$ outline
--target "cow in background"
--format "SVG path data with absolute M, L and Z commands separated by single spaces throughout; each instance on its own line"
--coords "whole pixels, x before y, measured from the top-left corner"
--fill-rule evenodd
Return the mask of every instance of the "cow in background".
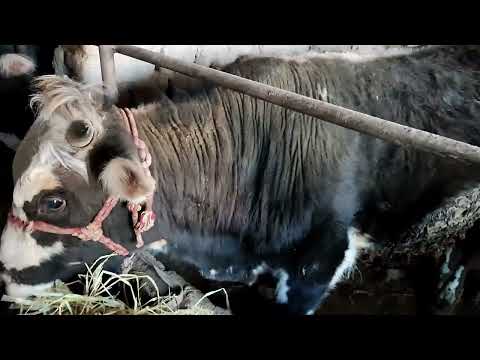
M 54 49 L 57 45 L 0 45 L 0 102 L 1 106 L 0 133 L 0 218 L 0 225 L 3 229 L 11 204 L 13 187 L 12 166 L 16 147 L 27 132 L 34 120 L 34 115 L 29 103 L 32 92 L 31 85 L 32 80 L 36 76 L 54 73 L 53 63 Z M 0 288 L 0 298 L 3 293 Z
M 31 93 L 31 82 L 34 77 L 54 73 L 53 62 L 54 51 L 55 45 L 50 45 L 41 46 L 35 45 L 0 45 L 0 98 L 2 106 L 2 114 L 0 122 L 0 139 L 10 147 L 15 148 L 16 145 L 24 136 L 33 122 L 34 116 L 29 105 L 29 101 Z

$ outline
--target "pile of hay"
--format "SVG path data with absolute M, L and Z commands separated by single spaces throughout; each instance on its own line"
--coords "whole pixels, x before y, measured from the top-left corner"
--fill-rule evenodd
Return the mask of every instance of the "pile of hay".
M 229 310 L 219 309 L 211 304 L 207 297 L 218 291 L 203 295 L 197 290 L 188 286 L 183 289 L 181 296 L 170 294 L 164 296 L 160 295 L 157 284 L 151 276 L 145 274 L 131 273 L 116 274 L 104 269 L 105 264 L 113 255 L 108 255 L 100 258 L 91 266 L 85 265 L 87 269 L 86 274 L 79 276 L 79 280 L 85 288 L 84 294 L 75 294 L 69 289 L 68 284 L 59 281 L 49 290 L 28 299 L 16 298 L 4 295 L 2 301 L 11 303 L 11 309 L 17 311 L 19 315 L 206 315 L 229 314 Z M 119 299 L 119 293 L 112 289 L 119 284 L 129 291 L 133 304 L 129 305 L 125 302 Z M 148 286 L 150 294 L 154 290 L 157 294 L 143 304 L 141 300 L 141 292 Z M 190 307 L 181 306 L 181 299 L 190 299 Z M 193 298 L 195 303 L 191 304 Z

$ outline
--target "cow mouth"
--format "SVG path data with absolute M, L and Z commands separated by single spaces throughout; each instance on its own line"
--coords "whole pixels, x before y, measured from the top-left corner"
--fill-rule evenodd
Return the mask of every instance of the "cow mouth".
M 0 277 L 3 284 L 3 290 L 4 294 L 11 298 L 18 299 L 27 299 L 33 297 L 38 296 L 52 288 L 54 282 L 43 283 L 39 284 L 31 285 L 17 283 L 12 280 L 8 274 L 4 273 Z

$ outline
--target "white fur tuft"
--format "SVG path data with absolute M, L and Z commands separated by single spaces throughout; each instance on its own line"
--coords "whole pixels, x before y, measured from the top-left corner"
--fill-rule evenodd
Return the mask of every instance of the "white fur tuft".
M 51 142 L 46 142 L 41 144 L 38 151 L 33 158 L 29 166 L 24 172 L 15 185 L 13 196 L 13 202 L 18 208 L 22 208 L 26 201 L 30 201 L 39 193 L 43 190 L 50 190 L 63 185 L 54 173 L 54 169 L 58 166 L 77 172 L 88 184 L 88 177 L 86 165 L 83 161 L 75 158 L 67 152 L 58 147 L 54 146 Z
M 348 230 L 348 236 L 349 244 L 348 248 L 345 252 L 344 258 L 342 262 L 338 267 L 329 285 L 329 289 L 333 289 L 337 283 L 344 279 L 349 277 L 356 268 L 355 264 L 359 253 L 363 249 L 367 249 L 371 247 L 370 242 L 371 236 L 367 234 L 361 233 L 357 228 L 350 227 Z
M 23 55 L 15 54 L 7 54 L 0 56 L 0 73 L 2 76 L 7 78 L 24 75 L 33 73 L 36 67 L 34 62 L 29 58 Z
M 290 288 L 288 285 L 288 281 L 289 277 L 288 273 L 284 270 L 283 269 L 279 269 L 274 272 L 274 274 L 277 279 L 277 284 L 275 294 L 276 292 L 276 299 L 277 303 L 281 304 L 285 304 L 288 303 L 288 290 L 289 292 Z
M 116 158 L 111 160 L 102 172 L 100 176 L 100 180 L 107 192 L 112 195 L 120 197 L 123 200 L 130 201 L 136 203 L 141 203 L 145 201 L 147 196 L 152 194 L 155 189 L 155 180 L 151 177 L 145 174 L 142 167 L 131 160 L 120 158 Z M 132 181 L 135 183 L 130 183 Z

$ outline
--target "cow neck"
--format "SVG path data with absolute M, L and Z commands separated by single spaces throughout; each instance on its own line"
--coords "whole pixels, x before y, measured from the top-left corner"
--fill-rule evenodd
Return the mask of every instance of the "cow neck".
M 70 235 L 78 238 L 84 241 L 93 241 L 98 242 L 119 255 L 126 256 L 130 252 L 123 246 L 116 243 L 104 234 L 102 226 L 105 219 L 109 216 L 113 209 L 119 203 L 119 198 L 114 196 L 109 196 L 91 223 L 84 227 L 63 228 L 41 221 L 25 221 L 14 215 L 11 210 L 8 216 L 8 220 L 11 225 L 28 232 L 36 231 L 55 234 Z M 146 198 L 143 212 L 141 205 L 130 202 L 126 204 L 131 214 L 138 248 L 142 247 L 144 244 L 142 233 L 152 228 L 155 221 L 155 215 L 152 208 L 153 202 L 153 194 Z M 128 109 L 119 109 L 123 123 L 126 128 L 131 134 L 139 153 L 140 160 L 146 176 L 151 176 L 150 170 L 151 160 L 151 156 L 145 144 L 139 137 L 135 119 L 132 112 Z

